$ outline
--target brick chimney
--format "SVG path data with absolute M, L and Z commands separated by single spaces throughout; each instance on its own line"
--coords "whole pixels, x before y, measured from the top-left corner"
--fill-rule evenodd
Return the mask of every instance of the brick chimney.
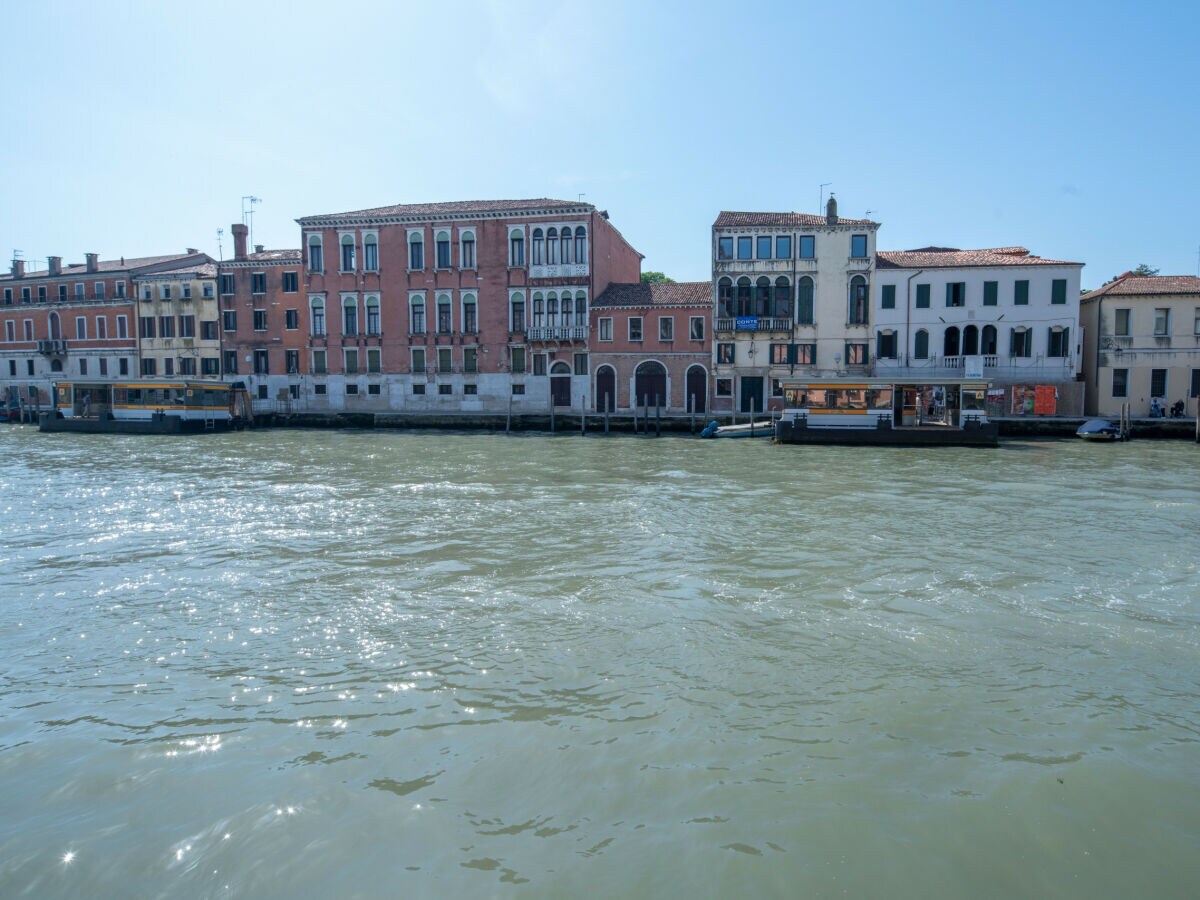
M 834 195 L 831 193 L 826 205 L 826 221 L 828 225 L 836 225 L 838 221 L 837 203 Z
M 25 274 L 25 260 L 15 259 L 12 262 L 11 273 L 14 278 L 23 278 Z
M 235 246 L 235 260 L 245 260 L 247 256 L 248 227 L 244 224 L 236 223 L 231 226 L 231 230 L 234 238 Z
M 86 271 L 89 273 L 94 273 L 98 271 L 98 253 L 86 253 Z
M 254 245 L 256 255 L 264 252 L 264 245 L 259 244 Z
M 51 276 L 57 276 L 62 274 L 62 257 L 58 256 L 52 256 L 48 258 L 48 271 Z

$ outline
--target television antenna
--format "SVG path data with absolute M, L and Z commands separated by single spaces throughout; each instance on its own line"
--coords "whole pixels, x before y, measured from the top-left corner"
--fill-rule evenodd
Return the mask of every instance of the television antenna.
M 224 232 L 224 228 L 218 228 L 216 231 L 218 246 L 218 255 L 220 260 L 223 260 L 222 240 Z
M 820 197 L 817 212 L 818 215 L 824 215 L 824 198 L 825 188 L 831 186 L 832 182 L 820 183 Z
M 251 195 L 246 195 L 241 198 L 242 202 L 242 224 L 248 225 L 249 233 L 249 243 L 252 248 L 254 246 L 253 235 L 253 226 L 254 206 L 262 202 L 261 198 Z

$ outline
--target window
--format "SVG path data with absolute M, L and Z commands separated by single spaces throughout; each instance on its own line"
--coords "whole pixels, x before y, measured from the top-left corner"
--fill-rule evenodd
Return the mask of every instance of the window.
M 376 235 L 372 234 L 366 234 L 363 239 L 363 269 L 366 271 L 375 272 L 379 270 L 378 241 Z
M 423 270 L 424 266 L 423 245 L 423 235 L 415 232 L 409 235 L 409 270 Z
M 748 236 L 741 236 L 737 238 L 738 250 L 737 258 L 740 260 L 748 260 L 752 258 L 752 238 Z
M 929 334 L 925 329 L 921 329 L 916 332 L 914 340 L 914 350 L 913 355 L 915 359 L 928 359 L 929 355 Z
M 414 297 L 410 299 L 410 312 L 411 326 L 410 330 L 413 335 L 425 334 L 425 305 L 423 297 Z
M 438 384 L 438 391 L 439 395 L 453 395 L 453 385 L 449 384 Z
M 258 349 L 253 352 L 253 368 L 254 374 L 269 374 L 269 358 L 267 350 Z M 260 387 L 266 387 L 265 385 Z
M 175 361 L 174 357 L 167 357 L 163 359 L 163 375 L 168 376 L 174 375 Z
M 598 340 L 604 342 L 611 342 L 613 339 L 613 319 L 610 317 L 603 317 L 598 319 Z
M 1197 307 L 1195 311 L 1194 322 L 1194 334 L 1200 337 L 1200 307 Z
M 518 229 L 512 229 L 510 232 L 510 266 L 519 267 L 525 265 L 525 253 L 523 233 Z
M 1150 392 L 1152 398 L 1165 398 L 1167 394 L 1167 369 L 1161 368 L 1151 369 Z
M 715 392 L 717 397 L 732 397 L 732 379 L 728 378 L 717 378 L 715 385 Z
M 562 228 L 560 236 L 560 246 L 561 264 L 568 265 L 572 263 L 573 250 L 572 241 L 572 232 L 570 226 L 566 226 Z
M 237 352 L 233 350 L 228 350 L 223 353 L 224 363 L 224 370 L 226 374 L 238 374 L 238 369 Z
M 311 335 L 315 337 L 325 337 L 326 331 L 324 300 L 319 298 L 313 298 L 310 302 L 311 328 Z
M 145 284 L 147 285 L 142 285 L 141 296 L 141 301 L 149 301 L 153 299 L 153 289 L 151 285 Z
M 412 386 L 412 393 L 415 395 L 424 395 L 426 392 L 426 385 L 423 383 L 413 383 Z
M 546 355 L 542 353 L 537 353 L 532 356 L 533 367 L 532 374 L 536 376 L 544 376 L 547 374 Z
M 526 372 L 526 350 L 522 347 L 514 347 L 510 349 L 511 361 L 511 372 L 520 374 Z
M 1200 369 L 1193 369 L 1191 372 L 1191 379 L 1189 395 L 1192 398 L 1200 398 Z
M 587 233 L 584 226 L 577 226 L 575 229 L 575 261 L 577 264 L 584 265 L 588 263 L 587 246 Z
M 82 283 L 74 283 L 74 295 L 77 300 L 82 300 L 85 295 L 85 285 Z
M 513 384 L 511 387 L 511 394 L 517 396 L 525 394 L 525 388 L 524 384 Z
M 717 306 L 718 310 L 717 315 L 720 317 L 733 317 L 735 313 L 733 305 L 733 292 L 731 279 L 727 277 L 722 277 L 719 281 L 717 295 Z
M 1130 336 L 1131 309 L 1115 309 L 1115 334 L 1118 336 Z
M 1032 331 L 1024 327 L 1017 327 L 1010 330 L 1010 356 L 1016 358 L 1027 358 L 1031 357 L 1032 341 Z
M 1128 396 L 1128 369 L 1123 368 L 1112 370 L 1112 396 L 1115 398 L 1124 398 Z
M 475 297 L 473 294 L 464 295 L 462 313 L 462 331 L 467 334 L 473 334 L 477 333 L 477 305 Z
M 372 336 L 379 336 L 381 332 L 380 302 L 377 297 L 371 296 L 366 299 L 366 334 Z
M 201 331 L 200 336 L 202 340 L 216 340 L 218 337 L 217 322 L 210 320 L 201 321 Z
M 525 332 L 525 303 L 521 294 L 513 294 L 511 300 L 510 304 L 511 332 Z
M 1028 305 L 1029 301 L 1029 280 L 1018 280 L 1014 282 L 1014 305 Z
M 144 376 L 153 376 L 157 374 L 157 361 L 153 358 L 143 358 L 141 361 L 141 374 Z
M 757 239 L 757 259 L 770 259 L 772 256 L 772 238 L 769 236 L 759 236 Z
M 867 284 L 866 279 L 860 275 L 856 275 L 851 279 L 848 324 L 864 325 L 868 323 L 868 307 Z
M 1050 328 L 1048 336 L 1048 349 L 1047 356 L 1053 358 L 1065 358 L 1070 355 L 1069 334 L 1069 329 L 1057 327 Z
M 67 300 L 67 286 L 64 284 L 58 284 L 57 291 L 58 300 L 64 302 Z M 6 289 L 6 296 L 11 296 L 11 289 Z
M 99 359 L 99 374 L 106 377 L 109 374 L 108 359 L 103 357 Z
M 1060 305 L 1066 304 L 1067 300 L 1067 279 L 1053 279 L 1052 284 L 1051 304 Z
M 344 368 L 343 370 L 345 374 L 358 374 L 359 368 L 358 349 L 343 349 L 344 359 Z
M 845 345 L 845 361 L 847 366 L 865 366 L 868 362 L 868 355 L 867 350 L 869 346 L 865 343 L 856 343 L 847 342 Z
M 285 312 L 285 330 L 298 330 L 298 309 L 287 309 Z
M 313 374 L 326 374 L 327 368 L 327 358 L 325 350 L 314 350 L 312 353 Z
M 426 352 L 424 348 L 413 348 L 411 352 L 411 371 L 416 374 L 421 374 L 426 372 Z
M 631 341 L 642 341 L 642 316 L 629 317 L 628 324 L 628 339 Z
M 12 305 L 13 299 L 13 293 L 12 288 L 4 288 L 3 296 L 3 300 L 5 305 Z
M 266 293 L 266 278 L 265 273 L 251 273 L 252 286 L 251 290 L 252 294 L 261 295 Z
M 101 300 L 105 299 L 106 293 L 106 283 L 102 281 L 94 282 L 94 299 Z M 190 292 L 190 284 L 185 284 L 185 288 Z
M 799 258 L 804 259 L 815 259 L 815 235 L 802 235 L 799 239 Z
M 672 342 L 674 338 L 673 331 L 673 317 L 665 316 L 659 318 L 659 341 L 664 342 Z
M 139 337 L 143 339 L 155 338 L 156 334 L 155 319 L 152 317 L 139 317 Z
M 178 373 L 181 375 L 193 376 L 196 374 L 195 369 L 195 358 L 191 357 L 181 357 L 178 361 Z
M 851 236 L 851 258 L 867 258 L 867 235 L 863 234 L 857 234 Z
M 448 232 L 441 231 L 436 234 L 436 268 L 441 269 L 449 269 L 451 265 L 450 240 Z
M 792 255 L 792 238 L 789 236 L 780 236 L 776 238 L 776 259 L 790 259 Z
M 161 316 L 159 321 L 160 333 L 160 337 L 165 338 L 175 338 L 175 318 L 172 316 Z
M 478 349 L 473 347 L 463 348 L 463 371 L 467 373 L 476 373 L 478 370 Z
M 180 338 L 195 338 L 195 315 L 184 315 L 179 317 L 180 333 Z
M 729 260 L 733 259 L 733 237 L 718 237 L 718 260 Z
M 255 309 L 253 312 L 253 329 L 256 331 L 267 331 L 267 310 L 263 309 Z
M 34 338 L 34 333 L 33 320 L 27 319 L 23 321 L 23 339 L 26 341 L 32 341 Z
M 447 373 L 452 371 L 452 349 L 447 347 L 438 348 L 437 354 L 438 358 L 438 368 L 439 372 Z
M 128 376 L 129 372 L 129 360 L 125 357 L 118 358 L 118 374 L 122 376 Z
M 117 317 L 117 338 L 124 339 L 128 338 L 128 334 L 127 317 L 122 315 Z
M 1167 336 L 1170 332 L 1170 308 L 1156 308 L 1154 316 L 1154 336 Z
M 163 284 L 165 285 L 160 285 L 160 298 L 163 300 L 172 300 L 172 290 L 171 285 Z M 77 294 L 79 293 L 77 289 Z
M 294 293 L 298 292 L 298 272 L 283 272 L 281 278 L 283 293 Z
M 7 342 L 15 342 L 15 323 L 12 319 L 5 322 L 5 338 Z
M 348 336 L 355 336 L 358 334 L 357 299 L 353 297 L 342 297 L 343 315 L 343 335 Z
M 575 353 L 573 358 L 574 366 L 574 374 L 578 376 L 586 376 L 588 373 L 588 353 Z
M 476 268 L 475 236 L 473 232 L 466 232 L 462 234 L 460 249 L 460 268 L 468 269 L 472 269 Z
M 21 300 L 23 304 L 28 304 L 32 302 L 30 287 L 22 287 L 21 292 Z
M 755 295 L 754 300 L 753 315 L 761 317 L 767 316 L 771 293 L 771 289 L 770 280 L 764 276 L 757 278 L 755 286 Z
M 965 282 L 953 282 L 946 284 L 946 307 L 961 307 L 965 306 Z
M 235 294 L 235 276 L 232 272 L 219 275 L 219 293 L 224 296 Z
M 355 243 L 352 235 L 347 234 L 341 236 L 339 240 L 340 248 L 340 271 L 345 272 L 352 272 L 355 268 Z
M 188 300 L 192 299 L 192 286 L 190 282 L 184 282 L 181 286 L 181 299 Z
M 693 316 L 689 318 L 689 340 L 696 341 L 703 341 L 705 338 L 705 320 L 703 316 Z
M 891 332 L 879 332 L 877 335 L 877 344 L 876 357 L 883 359 L 893 359 L 897 358 L 897 334 L 893 331 Z
M 219 360 L 215 357 L 203 357 L 201 360 L 201 374 L 205 376 L 219 376 Z
M 114 289 L 115 297 L 119 299 L 124 299 L 126 295 L 126 284 L 124 280 L 114 281 Z
M 88 360 L 85 358 L 81 358 L 78 360 L 79 364 L 79 375 L 88 375 L 88 365 L 87 367 Z
M 930 308 L 930 284 L 918 284 L 916 298 L 915 307 L 919 309 L 925 309 Z
M 717 346 L 717 364 L 730 365 L 734 364 L 735 358 L 735 345 L 732 343 L 719 343 Z
M 222 313 L 222 327 L 224 331 L 233 332 L 237 330 L 237 310 L 224 310 Z
M 463 391 L 464 395 L 477 395 L 478 391 L 478 385 L 471 383 L 463 384 Z
M 896 289 L 895 285 L 882 285 L 881 304 L 881 309 L 895 309 L 895 305 Z
M 75 320 L 75 335 L 76 339 L 83 340 L 87 339 L 87 326 L 86 317 L 81 316 L 77 316 Z
M 984 281 L 983 306 L 998 306 L 998 282 L 994 281 Z
M 452 330 L 452 315 L 451 302 L 448 295 L 439 295 L 437 301 L 437 332 L 443 334 L 449 334 Z
M 546 265 L 558 265 L 558 228 L 552 227 L 546 231 Z
M 806 276 L 799 279 L 797 287 L 797 308 L 799 324 L 814 324 L 814 283 L 812 278 Z
M 47 290 L 45 285 L 39 285 L 37 288 L 37 292 L 38 294 L 37 299 L 39 303 L 45 303 L 47 300 Z

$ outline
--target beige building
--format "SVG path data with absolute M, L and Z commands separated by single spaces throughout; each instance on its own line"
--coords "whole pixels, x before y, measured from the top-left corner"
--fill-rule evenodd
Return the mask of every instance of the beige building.
M 1200 392 L 1200 278 L 1192 276 L 1137 276 L 1128 272 L 1103 287 L 1081 297 L 1080 321 L 1084 332 L 1084 372 L 1087 380 L 1086 411 L 1092 415 L 1115 416 L 1127 402 L 1133 417 L 1149 416 L 1155 403 L 1168 411 L 1179 402 L 1184 403 L 1184 415 L 1195 416 Z
M 216 380 L 221 377 L 221 340 L 216 290 L 217 268 L 210 258 L 205 258 L 183 267 L 159 271 L 134 278 L 140 360 L 140 375 L 145 378 L 208 378 Z

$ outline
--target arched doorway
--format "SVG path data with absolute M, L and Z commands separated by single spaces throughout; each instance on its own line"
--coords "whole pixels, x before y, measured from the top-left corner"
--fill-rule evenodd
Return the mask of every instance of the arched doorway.
M 962 349 L 963 355 L 977 355 L 979 351 L 978 346 L 978 328 L 974 325 L 968 325 L 963 329 L 962 338 Z
M 997 329 L 992 325 L 986 325 L 982 330 L 982 342 L 980 352 L 985 355 L 997 355 Z
M 552 404 L 557 407 L 571 407 L 571 386 L 570 367 L 566 362 L 558 361 L 551 366 L 550 375 Z
M 944 336 L 944 346 L 943 355 L 947 357 L 955 357 L 959 355 L 960 345 L 960 334 L 959 330 L 956 326 L 952 326 L 946 329 Z
M 707 373 L 701 365 L 694 365 L 688 369 L 686 374 L 685 409 L 699 413 L 705 412 L 706 408 L 707 386 Z
M 647 361 L 640 364 L 635 371 L 635 406 L 639 405 L 648 406 L 660 405 L 664 407 L 669 406 L 669 400 L 666 389 L 666 370 L 659 362 Z
M 610 366 L 604 365 L 597 370 L 595 394 L 596 400 L 596 410 L 600 412 L 615 410 L 617 405 L 616 386 L 616 377 L 615 370 Z

